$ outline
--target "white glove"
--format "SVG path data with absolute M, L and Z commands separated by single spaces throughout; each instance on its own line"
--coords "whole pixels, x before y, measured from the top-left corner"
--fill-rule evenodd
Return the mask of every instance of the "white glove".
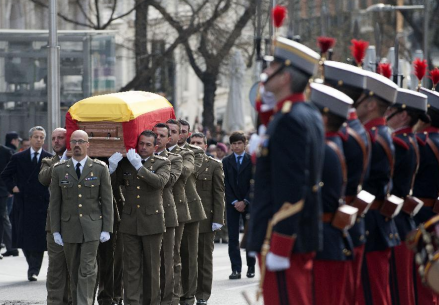
M 290 260 L 288 257 L 284 257 L 276 255 L 271 252 L 270 251 L 267 255 L 266 260 L 266 268 L 270 271 L 274 271 L 272 272 L 278 271 L 282 271 L 288 269 L 290 266 Z
M 100 242 L 103 243 L 109 240 L 110 238 L 110 236 L 109 232 L 102 231 L 100 235 Z
M 61 246 L 63 246 L 63 241 L 61 236 L 59 232 L 54 232 L 53 235 L 55 243 Z
M 67 150 L 66 148 L 61 158 L 61 162 L 63 160 L 68 160 L 67 154 Z
M 116 152 L 108 159 L 109 163 L 109 170 L 110 174 L 111 174 L 116 171 L 118 164 L 122 159 L 123 157 L 121 153 L 117 152 Z
M 142 167 L 141 158 L 135 151 L 135 149 L 131 148 L 127 153 L 127 157 L 129 161 L 133 166 L 137 170 L 138 170 Z
M 212 223 L 212 231 L 215 231 L 221 229 L 223 225 L 218 223 Z

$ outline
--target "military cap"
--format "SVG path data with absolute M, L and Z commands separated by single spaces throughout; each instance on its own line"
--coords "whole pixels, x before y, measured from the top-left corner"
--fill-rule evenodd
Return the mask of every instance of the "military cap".
M 275 45 L 274 56 L 266 56 L 263 58 L 267 61 L 272 61 L 274 60 L 280 62 L 286 66 L 290 66 L 295 68 L 311 76 L 316 74 L 318 69 L 318 64 L 320 59 L 320 55 L 311 49 L 304 45 L 289 39 L 281 37 L 278 37 L 274 43 Z
M 366 77 L 366 81 L 365 88 L 367 92 L 370 96 L 377 96 L 382 100 L 390 104 L 394 104 L 395 100 L 397 94 L 398 86 L 389 79 L 379 74 L 372 72 L 368 71 L 364 71 Z
M 353 100 L 345 94 L 331 87 L 321 84 L 315 83 L 311 83 L 311 95 L 310 99 L 318 108 L 323 109 L 323 112 L 328 112 L 346 119 L 348 114 L 349 110 L 353 104 Z
M 325 81 L 336 88 L 342 87 L 346 87 L 346 86 L 362 90 L 364 90 L 366 85 L 366 78 L 364 70 L 349 64 L 333 61 L 326 60 L 323 65 L 324 67 L 324 77 Z
M 420 87 L 420 92 L 426 95 L 428 100 L 427 103 L 428 103 L 428 107 L 431 107 L 437 110 L 439 110 L 439 92 L 433 91 L 422 87 L 421 89 Z
M 391 106 L 395 107 L 425 113 L 426 113 L 427 109 L 427 95 L 412 90 L 404 89 L 398 89 L 394 105 Z

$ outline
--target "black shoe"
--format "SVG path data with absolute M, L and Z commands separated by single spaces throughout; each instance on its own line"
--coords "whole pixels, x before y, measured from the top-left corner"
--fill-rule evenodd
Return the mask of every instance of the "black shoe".
M 5 257 L 13 256 L 15 257 L 19 255 L 19 254 L 18 250 L 10 250 L 12 251 L 7 251 L 1 254 Z
M 198 299 L 196 304 L 199 305 L 207 305 L 207 301 L 205 300 L 200 299 L 199 301 Z
M 255 267 L 253 266 L 249 266 L 248 269 L 246 276 L 249 278 L 253 278 L 255 275 Z
M 230 274 L 229 279 L 241 279 L 241 273 L 236 271 L 233 271 L 231 275 Z
M 216 239 L 215 238 L 214 243 L 220 243 L 220 239 Z
M 34 274 L 32 274 L 29 278 L 28 276 L 28 280 L 31 281 L 37 281 L 37 276 Z
M 224 244 L 228 244 L 228 239 L 222 239 L 222 243 Z

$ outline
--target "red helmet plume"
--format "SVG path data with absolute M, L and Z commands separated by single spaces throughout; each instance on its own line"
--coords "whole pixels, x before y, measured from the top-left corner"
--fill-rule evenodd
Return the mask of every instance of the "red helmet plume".
M 392 74 L 392 70 L 391 65 L 390 63 L 380 63 L 378 66 L 379 73 L 384 76 L 388 78 L 391 78 Z
M 439 82 L 439 70 L 437 67 L 434 69 L 429 71 L 430 76 L 428 77 L 432 80 L 433 84 L 433 90 L 436 87 Z
M 362 63 L 366 53 L 366 49 L 368 48 L 369 44 L 367 41 L 352 39 L 351 42 L 352 43 L 351 48 L 351 52 L 353 57 L 358 65 L 360 66 Z
M 425 60 L 421 60 L 418 58 L 416 58 L 413 63 L 414 69 L 414 73 L 420 82 L 425 75 L 427 67 L 427 61 Z
M 326 53 L 329 49 L 333 47 L 337 39 L 330 37 L 321 36 L 317 38 L 317 43 L 320 49 L 321 53 L 322 54 Z
M 284 20 L 285 19 L 287 10 L 286 9 L 284 6 L 276 5 L 272 10 L 272 15 L 274 26 L 277 28 L 281 27 Z

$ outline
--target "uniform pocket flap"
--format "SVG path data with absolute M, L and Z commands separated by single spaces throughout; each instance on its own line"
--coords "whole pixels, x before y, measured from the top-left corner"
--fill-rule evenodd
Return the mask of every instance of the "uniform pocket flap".
M 164 210 L 162 205 L 158 206 L 147 206 L 145 211 L 147 215 L 162 214 L 164 213 Z
M 102 219 L 102 215 L 101 214 L 93 213 L 94 214 L 90 214 L 90 218 L 95 221 L 98 220 Z
M 59 180 L 59 186 L 62 188 L 69 188 L 73 186 L 73 184 L 69 181 L 65 180 L 61 180 L 60 182 Z
M 87 187 L 95 187 L 100 185 L 100 183 L 99 179 L 95 180 L 84 180 L 84 186 Z
M 209 175 L 202 174 L 198 176 L 197 179 L 197 180 L 204 181 L 210 181 L 212 180 L 212 176 L 210 175 Z
M 61 219 L 63 221 L 69 221 L 70 217 L 71 217 L 70 214 L 62 214 Z

